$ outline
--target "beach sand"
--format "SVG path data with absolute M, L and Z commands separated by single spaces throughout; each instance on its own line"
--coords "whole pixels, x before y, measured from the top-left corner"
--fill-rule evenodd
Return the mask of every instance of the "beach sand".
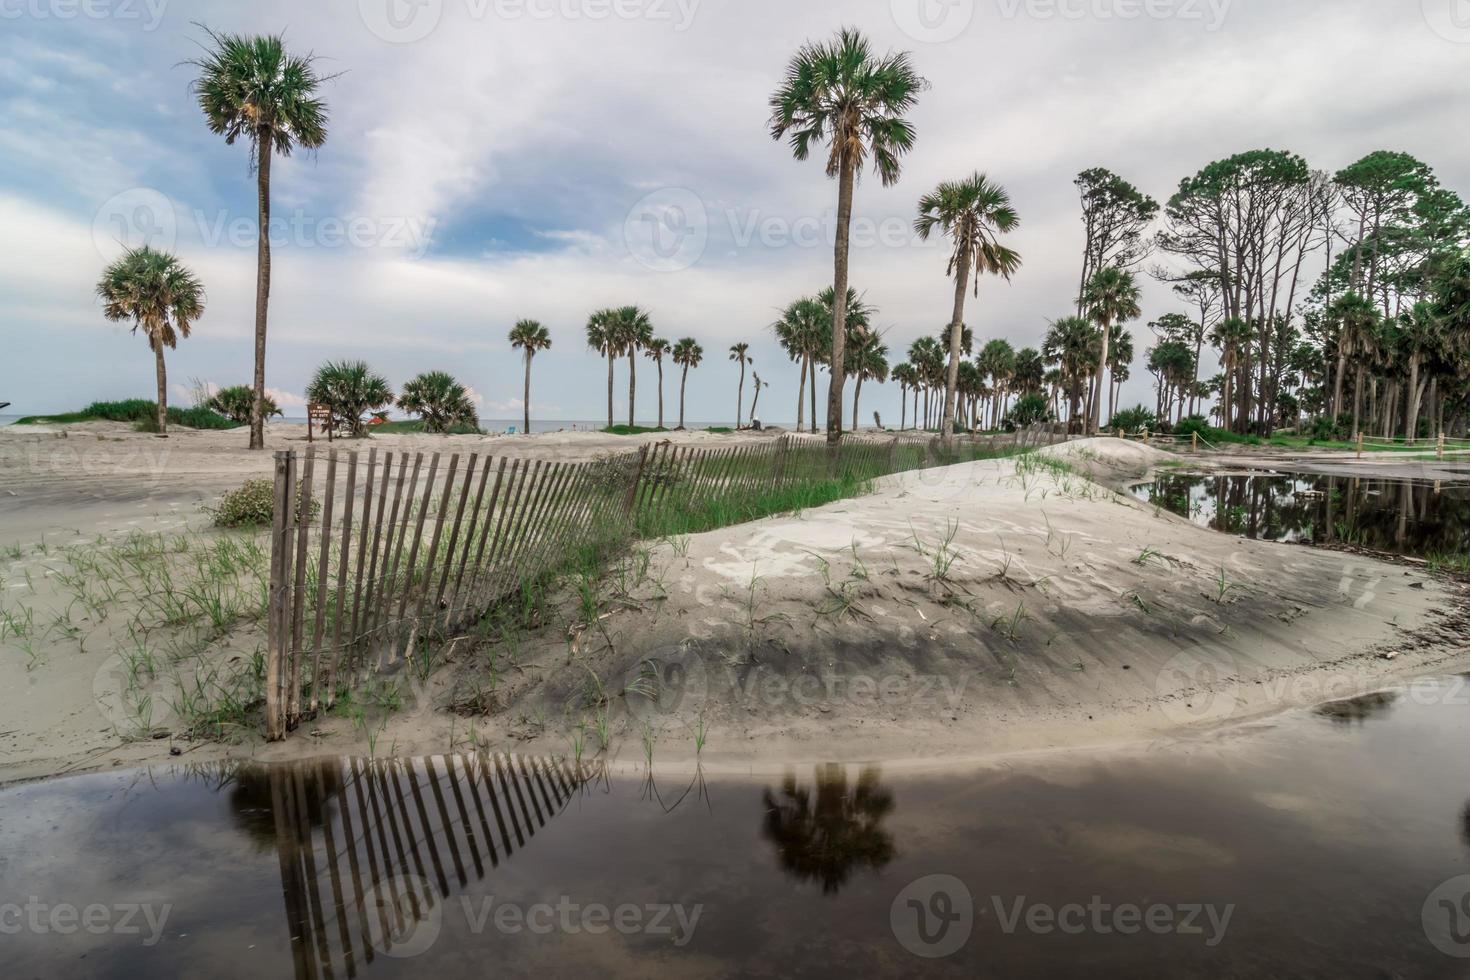
M 604 750 L 613 761 L 748 771 L 819 761 L 883 761 L 896 766 L 982 760 L 1017 753 L 1185 738 L 1303 704 L 1354 696 L 1415 675 L 1465 670 L 1463 588 L 1418 566 L 1220 535 L 1129 498 L 1116 489 L 1173 458 L 1154 448 L 1104 438 L 1052 448 L 1037 456 L 1067 459 L 1067 468 L 1013 460 L 985 461 L 885 478 L 865 497 L 672 541 L 643 543 L 601 584 L 602 616 L 584 623 L 570 586 L 544 627 L 493 647 L 462 640 L 448 650 L 449 665 L 425 680 L 405 671 L 393 679 L 395 710 L 359 717 L 344 710 L 309 720 L 286 742 L 268 746 L 252 731 L 234 741 L 126 740 L 98 697 L 99 678 L 124 637 L 102 631 L 83 645 L 52 630 L 39 665 L 7 639 L 0 666 L 0 780 L 168 759 L 171 747 L 191 758 L 285 759 L 324 754 L 407 754 L 486 747 L 589 756 Z M 244 452 L 244 433 L 183 433 L 164 441 L 95 423 L 62 430 L 0 431 L 0 465 L 17 474 L 0 503 L 0 542 L 21 541 L 24 555 L 4 561 L 6 608 L 44 600 L 67 540 L 118 541 L 131 531 L 204 526 L 198 505 L 246 478 L 268 475 L 271 456 Z M 385 436 L 371 440 L 378 448 L 456 450 L 580 459 L 658 439 L 565 433 L 492 439 Z M 221 655 L 247 661 L 264 640 L 251 626 L 217 644 Z M 274 425 L 270 448 L 301 448 L 304 428 Z M 770 438 L 687 433 L 679 441 Z

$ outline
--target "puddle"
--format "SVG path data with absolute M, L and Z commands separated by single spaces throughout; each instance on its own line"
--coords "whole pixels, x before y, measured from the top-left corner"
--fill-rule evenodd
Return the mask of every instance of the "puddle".
M 1351 544 L 1376 550 L 1420 557 L 1435 555 L 1463 555 L 1470 551 L 1470 484 L 1301 474 L 1255 473 L 1235 475 L 1168 474 L 1132 488 L 1132 496 L 1213 529 L 1261 540 L 1319 544 Z
M 332 760 L 291 767 L 209 766 L 81 776 L 0 790 L 0 931 L 9 976 L 637 976 L 1076 975 L 1080 963 L 1099 975 L 1465 976 L 1470 949 L 1470 685 L 1461 677 L 1421 682 L 1386 696 L 1344 702 L 1200 741 L 1159 744 L 1142 753 L 1066 756 L 939 778 L 858 766 L 798 767 L 777 778 L 644 779 L 533 757 L 442 756 L 392 763 Z

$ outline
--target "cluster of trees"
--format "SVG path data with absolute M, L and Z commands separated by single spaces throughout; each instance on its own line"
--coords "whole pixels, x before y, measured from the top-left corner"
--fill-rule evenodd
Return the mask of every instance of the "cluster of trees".
M 360 360 L 326 362 L 318 369 L 307 388 L 307 397 L 313 403 L 326 407 L 331 413 L 333 427 L 355 436 L 365 436 L 370 420 L 395 404 L 406 413 L 419 416 L 427 433 L 447 433 L 461 427 L 478 428 L 478 414 L 468 389 L 448 373 L 441 371 L 424 372 L 406 383 L 396 398 L 387 379 Z
M 650 314 L 637 305 L 598 310 L 590 315 L 586 327 L 587 346 L 607 358 L 607 424 L 610 429 L 614 424 L 615 365 L 618 359 L 626 357 L 629 371 L 628 390 L 628 427 L 634 427 L 636 420 L 636 371 L 638 354 L 642 353 L 655 363 L 657 371 L 658 405 L 657 427 L 665 428 L 663 365 L 666 357 L 682 369 L 679 405 L 679 429 L 685 425 L 685 394 L 689 369 L 698 367 L 704 356 L 704 349 L 695 339 L 686 337 L 674 343 L 655 336 Z

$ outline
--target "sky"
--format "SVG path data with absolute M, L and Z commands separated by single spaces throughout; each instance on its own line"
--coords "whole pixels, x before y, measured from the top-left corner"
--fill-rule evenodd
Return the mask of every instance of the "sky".
M 735 414 L 739 371 L 727 347 L 747 341 L 765 389 L 758 414 L 771 424 L 794 420 L 798 376 L 769 328 L 784 304 L 831 284 L 836 186 L 817 159 L 800 162 L 768 133 L 768 100 L 798 46 L 853 25 L 880 50 L 906 50 L 930 84 L 911 116 L 919 137 L 894 187 L 866 175 L 857 189 L 851 280 L 874 308 L 895 362 L 917 336 L 936 334 L 951 314 L 944 245 L 911 234 L 917 199 L 941 181 L 981 171 L 1008 189 L 1022 222 L 1007 241 L 1024 259 L 1014 280 L 985 279 L 965 316 L 977 337 L 1034 346 L 1074 298 L 1083 241 L 1074 175 L 1107 166 L 1161 201 L 1207 162 L 1255 148 L 1287 149 L 1332 172 L 1377 149 L 1407 150 L 1431 165 L 1448 187 L 1470 193 L 1470 129 L 1464 126 L 1470 59 L 1470 0 L 348 0 L 0 0 L 0 337 L 0 398 L 22 415 L 72 410 L 92 400 L 152 396 L 154 363 L 143 339 L 105 320 L 93 289 L 103 267 L 131 244 L 170 248 L 204 280 L 208 304 L 192 335 L 167 356 L 173 399 L 187 401 L 192 381 L 225 386 L 250 379 L 253 344 L 255 185 L 246 148 L 209 133 L 189 88 L 206 32 L 283 33 L 291 50 L 318 56 L 331 116 L 327 143 L 274 163 L 274 247 L 267 383 L 290 414 L 303 415 L 301 391 L 323 360 L 361 357 L 397 386 L 423 370 L 447 369 L 472 388 L 483 419 L 519 417 L 523 366 L 505 334 L 522 317 L 544 322 L 554 345 L 535 359 L 531 411 L 540 419 L 603 419 L 607 365 L 584 344 L 589 312 L 634 302 L 649 310 L 659 337 L 699 339 L 707 359 L 688 379 L 689 421 L 728 422 Z M 1144 318 L 1131 325 L 1139 358 L 1123 399 L 1152 405 L 1148 321 L 1186 308 L 1161 284 L 1145 281 Z M 861 417 L 899 421 L 896 385 L 864 385 Z M 657 418 L 656 367 L 639 363 L 639 422 Z M 678 373 L 665 365 L 666 420 L 677 418 Z M 617 413 L 626 415 L 626 364 L 618 365 Z

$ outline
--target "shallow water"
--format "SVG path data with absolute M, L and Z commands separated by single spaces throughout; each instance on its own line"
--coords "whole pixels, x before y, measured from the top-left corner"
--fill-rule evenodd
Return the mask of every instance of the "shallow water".
M 233 765 L 101 774 L 19 786 L 0 793 L 0 942 L 8 976 L 261 976 L 910 975 L 923 970 L 958 976 L 1181 976 L 1466 977 L 1470 963 L 1470 682 L 1454 677 L 1297 714 L 1199 741 L 1160 743 L 1135 753 L 1062 757 L 949 775 L 901 775 L 873 767 L 799 767 L 776 779 L 641 780 L 534 758 L 444 756 L 390 764 L 338 761 L 266 769 Z
M 1319 544 L 1351 544 L 1382 551 L 1421 557 L 1470 553 L 1470 482 L 1449 484 L 1414 480 L 1391 480 L 1308 474 L 1255 473 L 1230 475 L 1169 474 L 1131 488 L 1134 497 L 1194 521 L 1201 526 L 1256 539 Z

